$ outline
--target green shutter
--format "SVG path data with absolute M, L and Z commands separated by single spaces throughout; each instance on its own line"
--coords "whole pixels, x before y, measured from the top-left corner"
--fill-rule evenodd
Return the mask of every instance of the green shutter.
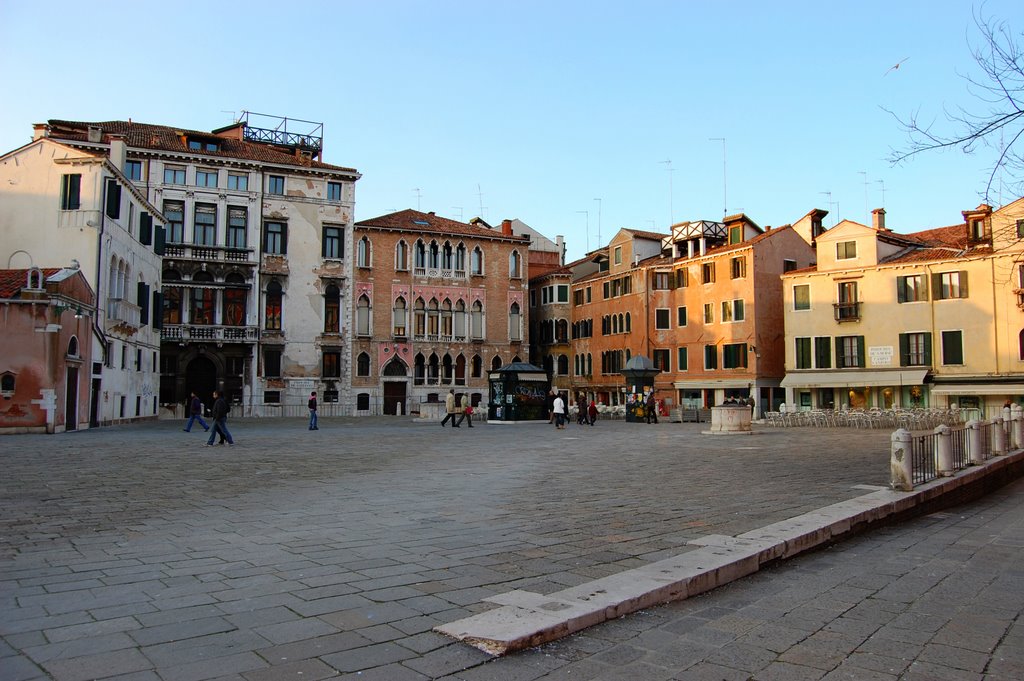
M 835 350 L 836 368 L 840 369 L 844 367 L 844 361 L 843 346 L 842 337 L 837 337 L 835 345 Z
M 931 286 L 936 300 L 942 299 L 941 273 L 933 273 L 931 276 Z
M 154 249 L 155 254 L 163 256 L 165 252 L 166 232 L 165 227 L 161 225 L 158 225 L 155 230 Z
M 149 295 L 150 287 L 146 284 L 142 282 L 137 282 L 137 303 L 140 308 L 140 317 L 141 325 L 145 326 L 149 324 L 149 314 L 150 310 L 149 299 Z
M 162 329 L 162 310 L 163 296 L 161 291 L 154 291 L 152 294 L 152 299 L 153 329 Z
M 929 332 L 924 334 L 924 363 L 927 367 L 932 365 L 932 334 Z
M 858 362 L 857 366 L 863 369 L 866 365 L 865 348 L 865 340 L 864 336 L 857 336 L 857 344 Z
M 899 346 L 900 366 L 910 366 L 910 358 L 909 339 L 908 334 L 901 333 L 899 336 Z
M 903 303 L 907 302 L 907 294 L 906 277 L 897 277 L 897 293 L 898 303 Z
M 920 300 L 925 301 L 929 300 L 929 284 L 927 276 L 921 276 L 921 285 Z
M 144 211 L 140 215 L 140 225 L 139 240 L 144 245 L 152 245 L 152 217 L 148 212 Z

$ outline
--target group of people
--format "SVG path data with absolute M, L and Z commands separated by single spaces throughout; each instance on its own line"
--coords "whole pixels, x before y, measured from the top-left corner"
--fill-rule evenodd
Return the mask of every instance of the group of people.
M 223 394 L 215 390 L 212 393 L 214 400 L 211 413 L 212 426 L 205 421 L 202 414 L 203 410 L 203 403 L 193 390 L 191 394 L 189 409 L 190 416 L 184 429 L 185 432 L 189 432 L 196 421 L 203 427 L 205 432 L 211 432 L 206 446 L 213 446 L 216 436 L 220 436 L 219 444 L 233 446 L 234 441 L 226 425 L 226 421 L 230 408 Z
M 454 389 L 450 389 L 449 393 L 446 397 L 446 414 L 441 423 L 442 428 L 450 420 L 453 428 L 459 428 L 464 420 L 468 422 L 468 427 L 473 428 L 472 421 L 473 408 L 470 403 L 468 393 L 462 393 L 461 402 L 457 400 Z
M 553 423 L 557 429 L 564 429 L 567 421 L 567 404 L 560 393 L 552 389 L 548 395 L 549 423 Z M 595 402 L 588 402 L 584 394 L 580 393 L 577 398 L 577 424 L 593 426 L 598 416 L 598 410 Z

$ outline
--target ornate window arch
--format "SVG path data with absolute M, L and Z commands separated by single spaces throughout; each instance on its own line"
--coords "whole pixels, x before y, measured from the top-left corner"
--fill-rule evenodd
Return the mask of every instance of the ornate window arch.
M 265 317 L 264 328 L 268 330 L 281 330 L 282 326 L 282 322 L 283 292 L 281 284 L 277 279 L 273 279 L 268 282 L 265 294 Z
M 517 279 L 522 277 L 522 267 L 521 256 L 518 250 L 513 250 L 509 256 L 509 277 Z
M 560 354 L 557 359 L 558 374 L 563 376 L 569 374 L 569 367 L 568 356 L 565 354 Z
M 357 357 L 356 366 L 357 370 L 356 372 L 358 377 L 369 377 L 371 374 L 371 363 L 369 354 L 365 352 L 361 352 Z
M 335 334 L 340 333 L 340 317 L 341 301 L 340 290 L 338 286 L 332 283 L 325 288 L 324 295 L 324 333 Z
M 395 271 L 407 271 L 409 268 L 409 247 L 404 239 L 400 239 L 395 246 Z
M 522 318 L 519 303 L 513 302 L 509 309 L 509 339 L 512 341 L 522 341 Z
M 393 311 L 393 330 L 392 335 L 395 337 L 406 337 L 407 333 L 407 324 L 408 314 L 407 305 L 404 297 L 400 296 L 394 300 Z
M 459 242 L 455 249 L 454 271 L 457 277 L 465 277 L 466 265 L 466 248 L 463 242 Z
M 471 360 L 471 376 L 474 378 L 478 378 L 482 377 L 483 370 L 482 366 L 482 357 L 478 354 L 474 354 Z
M 360 239 L 357 245 L 357 266 L 364 268 L 372 268 L 372 244 L 368 237 L 364 235 Z
M 356 311 L 356 334 L 359 336 L 370 336 L 372 332 L 372 311 L 371 302 L 369 298 L 366 294 L 362 294 L 357 302 Z
M 484 255 L 482 250 L 479 246 L 475 246 L 471 252 L 470 261 L 470 274 L 478 276 L 483 276 L 484 272 Z
M 414 335 L 419 338 L 426 336 L 426 310 L 425 303 L 422 297 L 418 297 L 415 302 L 414 307 Z
M 424 270 L 427 265 L 426 247 L 422 239 L 417 239 L 414 246 L 414 267 L 418 270 Z
M 471 338 L 476 339 L 484 339 L 484 314 L 483 307 L 480 301 L 474 301 L 471 307 L 470 318 Z

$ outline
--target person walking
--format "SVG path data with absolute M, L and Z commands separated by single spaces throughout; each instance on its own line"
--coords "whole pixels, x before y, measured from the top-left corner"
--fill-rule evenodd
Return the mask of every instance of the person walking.
M 229 411 L 229 407 L 223 395 L 218 391 L 213 391 L 214 401 L 212 410 L 213 428 L 205 446 L 213 446 L 215 437 L 219 433 L 222 438 L 221 445 L 225 440 L 229 446 L 233 446 L 234 442 L 232 437 L 226 426 L 226 419 Z
M 588 407 L 589 425 L 594 426 L 596 419 L 597 421 L 598 411 L 595 401 L 591 401 Z
M 442 428 L 451 419 L 453 429 L 460 427 L 458 423 L 458 410 L 455 393 L 454 389 L 450 389 L 449 393 L 446 397 L 446 415 L 441 423 Z
M 588 423 L 588 403 L 584 394 L 580 393 L 577 399 L 577 425 L 584 425 Z
M 657 410 L 657 404 L 653 390 L 651 391 L 646 402 L 646 423 L 650 425 L 652 417 L 656 425 L 658 423 Z
M 560 393 L 555 396 L 553 403 L 553 414 L 555 421 L 556 429 L 565 429 L 565 404 Z
M 547 407 L 549 414 L 549 424 L 555 422 L 554 411 L 553 407 L 554 401 L 556 397 L 556 393 L 554 389 L 550 389 L 547 398 Z
M 202 410 L 203 406 L 201 401 L 193 390 L 191 393 L 190 406 L 190 416 L 184 429 L 184 432 L 190 432 L 194 422 L 198 421 L 205 431 L 209 431 L 210 427 L 202 417 Z
M 457 428 L 464 420 L 468 421 L 468 427 L 472 429 L 472 417 L 473 409 L 470 403 L 468 393 L 463 393 L 460 406 L 460 416 L 458 421 L 455 425 Z
M 308 400 L 309 418 L 309 430 L 318 430 L 317 409 L 318 405 L 317 400 L 317 395 L 316 391 L 312 391 Z

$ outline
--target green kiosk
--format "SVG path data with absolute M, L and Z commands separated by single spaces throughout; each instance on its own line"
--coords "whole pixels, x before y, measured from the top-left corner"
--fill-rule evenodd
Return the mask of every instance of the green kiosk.
M 548 420 L 546 397 L 550 389 L 550 379 L 543 369 L 525 362 L 514 362 L 489 373 L 490 398 L 488 404 L 488 422 L 499 423 L 539 420 Z

